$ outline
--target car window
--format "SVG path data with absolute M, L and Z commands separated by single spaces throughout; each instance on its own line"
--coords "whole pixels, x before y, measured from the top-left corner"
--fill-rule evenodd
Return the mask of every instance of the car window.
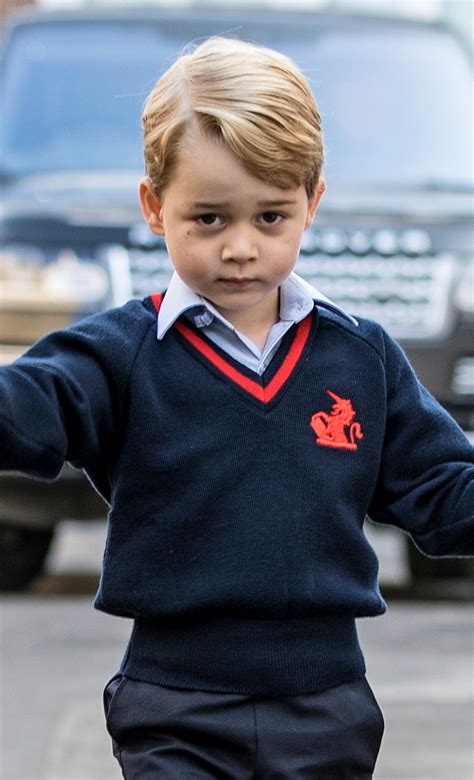
M 469 175 L 466 164 L 471 155 L 472 121 L 470 114 L 472 103 L 472 76 L 468 61 L 455 41 L 446 35 L 417 32 L 413 34 L 394 35 L 387 32 L 375 37 L 367 33 L 351 34 L 332 34 L 319 40 L 314 65 L 307 68 L 307 74 L 317 82 L 317 92 L 327 144 L 327 172 L 335 178 L 385 182 L 424 182 L 435 177 L 440 181 L 467 182 Z
M 136 169 L 142 166 L 140 143 L 140 112 L 147 93 L 153 86 L 154 76 L 163 70 L 165 43 L 155 28 L 140 26 L 128 28 L 120 24 L 43 26 L 27 28 L 15 38 L 6 62 L 4 102 L 6 110 L 4 133 L 4 168 L 14 174 L 35 171 L 123 168 Z
M 385 28 L 376 34 L 359 28 L 341 30 L 293 27 L 262 25 L 251 29 L 200 25 L 188 26 L 180 28 L 152 23 L 87 23 L 26 26 L 13 36 L 5 68 L 4 119 L 1 167 L 12 175 L 63 170 L 142 169 L 140 116 L 144 100 L 154 83 L 186 43 L 202 40 L 206 32 L 240 35 L 280 49 L 295 59 L 313 86 L 321 112 L 326 144 L 326 172 L 330 178 L 353 182 L 416 183 L 435 177 L 442 182 L 468 182 L 466 160 L 470 159 L 472 123 L 470 116 L 472 80 L 469 62 L 455 40 L 441 32 L 418 29 L 411 31 Z

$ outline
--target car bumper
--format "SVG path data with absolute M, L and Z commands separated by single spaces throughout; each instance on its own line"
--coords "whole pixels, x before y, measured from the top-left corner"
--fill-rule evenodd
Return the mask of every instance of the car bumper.
M 107 512 L 107 505 L 94 490 L 81 471 L 76 470 L 65 464 L 58 478 L 50 482 L 26 477 L 18 473 L 6 472 L 0 474 L 0 521 L 25 527 L 50 528 L 62 519 L 93 520 L 104 518 Z

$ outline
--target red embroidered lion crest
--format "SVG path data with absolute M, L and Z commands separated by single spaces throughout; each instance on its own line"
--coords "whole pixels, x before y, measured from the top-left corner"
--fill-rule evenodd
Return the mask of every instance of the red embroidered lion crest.
M 316 412 L 311 418 L 310 424 L 316 435 L 316 443 L 323 446 L 352 450 L 357 450 L 358 446 L 356 442 L 364 437 L 360 423 L 354 420 L 356 412 L 353 408 L 351 400 L 342 398 L 327 389 L 328 394 L 334 401 L 330 414 L 323 411 Z

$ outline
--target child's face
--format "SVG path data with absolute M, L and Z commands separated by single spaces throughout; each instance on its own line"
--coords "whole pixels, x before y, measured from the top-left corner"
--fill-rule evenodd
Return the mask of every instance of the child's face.
M 148 179 L 143 179 L 140 186 L 141 205 L 148 224 L 152 231 L 165 237 L 170 256 L 177 273 L 188 286 L 214 304 L 221 314 L 239 328 L 258 321 L 271 325 L 278 320 L 278 288 L 294 268 L 298 255 L 302 232 L 310 225 L 325 186 L 322 179 L 316 197 L 309 201 L 304 186 L 291 191 L 268 184 L 248 173 L 231 151 L 215 142 L 191 140 L 182 151 L 173 175 L 162 196 L 158 198 L 154 195 Z

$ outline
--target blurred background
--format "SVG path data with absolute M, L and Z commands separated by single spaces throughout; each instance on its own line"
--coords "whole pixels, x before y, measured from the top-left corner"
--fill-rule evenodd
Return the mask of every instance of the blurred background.
M 472 230 L 473 6 L 470 0 L 348 0 L 293 2 L 148 3 L 3 0 L 0 4 L 2 39 L 0 157 L 0 363 L 8 364 L 42 334 L 98 311 L 165 288 L 171 269 L 164 243 L 148 231 L 139 211 L 136 190 L 142 171 L 140 112 L 148 91 L 185 44 L 213 34 L 238 35 L 285 51 L 300 65 L 314 90 L 321 114 L 326 146 L 325 175 L 329 186 L 312 230 L 305 233 L 297 271 L 351 313 L 378 319 L 405 348 L 420 378 L 474 441 L 474 251 Z M 118 664 L 129 627 L 127 622 L 94 614 L 91 603 L 98 581 L 106 532 L 106 508 L 81 473 L 66 466 L 57 482 L 45 483 L 15 474 L 0 474 L 0 579 L 3 643 L 0 657 L 4 753 L 1 780 L 119 777 L 110 756 L 97 693 Z M 363 620 L 361 633 L 375 690 L 389 719 L 377 778 L 471 779 L 474 770 L 473 745 L 472 599 L 474 592 L 474 566 L 472 560 L 433 560 L 421 556 L 407 536 L 367 522 L 366 533 L 379 556 L 382 591 L 391 608 L 378 625 Z M 423 738 L 414 738 L 423 722 Z

